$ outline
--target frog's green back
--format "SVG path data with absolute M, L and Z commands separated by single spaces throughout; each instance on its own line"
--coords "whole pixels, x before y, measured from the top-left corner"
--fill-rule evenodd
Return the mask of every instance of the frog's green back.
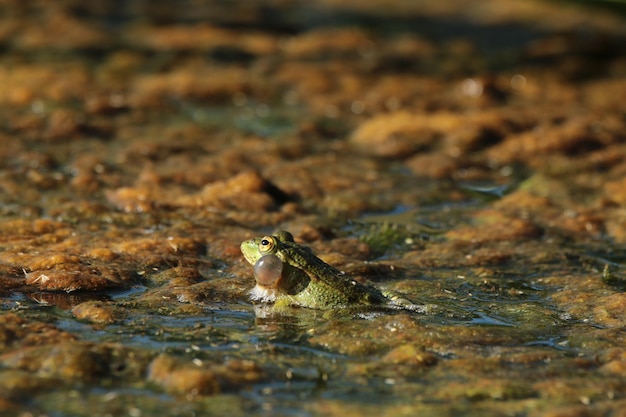
M 283 245 L 285 249 L 285 262 L 294 267 L 305 271 L 312 280 L 306 289 L 307 293 L 301 296 L 316 299 L 334 306 L 359 304 L 376 305 L 388 303 L 388 299 L 376 288 L 359 283 L 335 268 L 327 264 L 317 257 L 307 248 L 290 241 L 283 241 Z

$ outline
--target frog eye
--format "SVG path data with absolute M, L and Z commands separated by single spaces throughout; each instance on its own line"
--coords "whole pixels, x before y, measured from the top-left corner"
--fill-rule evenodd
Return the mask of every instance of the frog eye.
M 270 252 L 274 249 L 275 245 L 275 241 L 273 237 L 269 236 L 264 236 L 266 237 L 263 237 L 259 245 L 259 250 L 262 252 L 266 253 Z

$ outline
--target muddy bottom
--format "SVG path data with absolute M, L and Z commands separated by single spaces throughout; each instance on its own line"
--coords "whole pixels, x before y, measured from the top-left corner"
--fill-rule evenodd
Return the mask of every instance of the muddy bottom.
M 522 0 L 494 2 L 315 1 L 303 4 L 275 1 L 138 2 L 24 2 L 8 0 L 0 6 L 0 414 L 28 416 L 190 416 L 194 415 L 367 416 L 416 415 L 623 416 L 626 408 L 626 75 L 624 10 Z M 321 258 L 357 280 L 401 296 L 420 308 L 277 309 L 249 300 L 255 277 L 238 249 L 241 241 L 285 228 Z

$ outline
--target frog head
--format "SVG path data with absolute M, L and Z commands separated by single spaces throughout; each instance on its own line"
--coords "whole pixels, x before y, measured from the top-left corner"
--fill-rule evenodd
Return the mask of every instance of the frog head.
M 294 242 L 293 236 L 289 232 L 282 231 L 274 235 L 268 235 L 244 241 L 241 245 L 241 251 L 247 261 L 254 266 L 254 274 L 256 285 L 252 292 L 252 299 L 267 301 L 273 301 L 281 295 L 292 295 L 297 293 L 307 286 L 310 280 L 306 272 L 288 264 L 286 260 L 290 257 L 289 248 L 283 243 L 288 242 Z

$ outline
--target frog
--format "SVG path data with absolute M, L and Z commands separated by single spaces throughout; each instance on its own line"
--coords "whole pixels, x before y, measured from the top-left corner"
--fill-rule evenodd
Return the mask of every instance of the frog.
M 255 286 L 250 292 L 250 298 L 255 302 L 273 304 L 277 309 L 292 306 L 324 310 L 358 306 L 381 307 L 387 306 L 392 307 L 400 305 L 399 299 L 385 294 L 374 286 L 361 283 L 317 257 L 309 247 L 296 243 L 292 234 L 281 229 L 276 233 L 243 241 L 240 247 L 243 255 L 247 262 L 254 266 Z

